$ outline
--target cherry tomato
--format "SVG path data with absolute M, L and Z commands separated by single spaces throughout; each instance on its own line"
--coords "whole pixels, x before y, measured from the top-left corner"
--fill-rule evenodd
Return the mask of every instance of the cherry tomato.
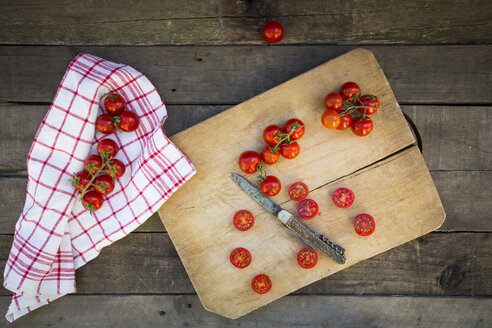
M 372 234 L 374 232 L 375 228 L 375 221 L 373 217 L 371 215 L 364 213 L 365 214 L 361 214 L 357 215 L 354 221 L 354 228 L 357 233 L 358 234 L 362 236 L 368 236 Z
M 339 92 L 344 100 L 353 101 L 352 97 L 357 94 L 358 95 L 360 95 L 361 90 L 357 83 L 353 82 L 346 82 L 341 87 Z
M 311 199 L 304 199 L 298 203 L 297 210 L 298 214 L 303 218 L 309 220 L 313 218 L 318 214 L 319 210 L 318 204 L 313 200 Z
M 241 210 L 236 212 L 233 218 L 233 222 L 235 227 L 239 230 L 242 231 L 246 231 L 250 229 L 254 224 L 254 217 L 252 213 L 250 211 L 246 210 Z
M 304 199 L 308 196 L 309 190 L 307 186 L 307 185 L 302 182 L 296 182 L 289 186 L 288 193 L 290 198 L 295 201 L 300 201 Z
M 125 166 L 120 160 L 116 159 L 113 159 L 107 164 L 106 169 L 109 171 L 105 173 L 110 177 L 115 178 L 119 178 L 124 175 L 125 171 Z
M 104 195 L 108 194 L 112 192 L 114 188 L 114 183 L 112 178 L 107 175 L 100 175 L 94 179 L 93 184 L 96 192 L 100 193 L 100 194 Z
M 139 118 L 135 113 L 131 111 L 126 110 L 117 115 L 119 116 L 119 120 L 118 127 L 119 129 L 125 132 L 130 132 L 134 131 L 138 128 L 139 122 Z
M 267 176 L 266 176 L 265 180 L 261 182 L 260 187 L 261 191 L 266 195 L 269 196 L 273 196 L 277 195 L 280 191 L 281 189 L 281 185 L 280 181 L 277 177 L 269 175 Z
M 332 92 L 332 93 L 327 94 L 324 99 L 324 105 L 326 109 L 330 109 L 338 112 L 339 111 L 341 110 L 343 104 L 343 100 L 341 95 L 340 94 L 336 92 Z
M 88 172 L 94 174 L 95 174 L 102 165 L 102 158 L 98 155 L 89 155 L 84 162 L 84 169 Z
M 116 129 L 116 127 L 114 122 L 114 118 L 115 117 L 110 114 L 104 113 L 99 116 L 96 121 L 96 127 L 98 131 L 104 134 L 108 134 L 113 133 Z
M 114 157 L 117 153 L 119 150 L 117 143 L 113 140 L 109 138 L 108 138 L 101 140 L 97 146 L 97 151 L 101 156 L 102 158 L 102 153 L 105 152 L 108 157 Z
M 246 173 L 251 174 L 257 171 L 257 167 L 261 162 L 261 158 L 259 154 L 257 152 L 253 151 L 244 151 L 240 156 L 238 162 L 239 166 L 242 171 Z
M 293 142 L 289 144 L 282 144 L 280 147 L 280 154 L 284 157 L 288 159 L 292 159 L 296 157 L 299 153 L 300 151 L 300 147 L 298 143 L 297 142 Z
M 252 259 L 250 253 L 247 249 L 239 247 L 239 248 L 234 249 L 230 254 L 230 262 L 236 267 L 242 269 L 246 267 L 250 264 Z
M 346 208 L 350 207 L 353 203 L 355 199 L 354 193 L 349 189 L 347 188 L 337 188 L 339 189 L 335 190 L 332 196 L 333 201 L 335 205 L 341 208 Z
M 76 190 L 81 191 L 85 188 L 90 181 L 91 177 L 88 173 L 88 172 L 84 170 L 74 174 L 72 180 L 71 178 L 72 183 Z
M 310 248 L 302 248 L 297 255 L 297 261 L 300 266 L 305 269 L 309 269 L 314 267 L 317 264 L 318 260 L 317 252 L 314 249 Z
M 350 127 L 352 122 L 352 116 L 349 114 L 345 114 L 347 115 L 340 116 L 340 123 L 337 128 L 339 130 L 344 130 Z
M 352 129 L 353 133 L 359 136 L 365 136 L 369 134 L 372 131 L 373 127 L 373 122 L 370 117 L 366 117 L 365 119 L 361 121 L 361 117 L 358 117 L 353 120 L 352 125 Z
M 322 124 L 327 128 L 330 129 L 334 129 L 338 127 L 340 123 L 341 120 L 340 115 L 337 111 L 330 109 L 326 109 L 322 115 L 321 120 Z
M 281 128 L 277 125 L 271 125 L 266 127 L 263 133 L 263 137 L 266 143 L 271 146 L 276 146 L 277 144 L 280 140 L 280 138 L 277 138 L 277 134 L 283 132 Z
M 270 165 L 276 163 L 279 159 L 280 156 L 278 152 L 274 152 L 271 150 L 271 146 L 265 146 L 261 153 L 261 157 L 263 161 L 264 162 Z
M 102 206 L 103 203 L 103 199 L 101 195 L 95 191 L 88 191 L 90 192 L 86 192 L 84 196 L 83 195 L 82 203 L 85 209 L 87 209 L 91 214 Z
M 252 281 L 252 288 L 256 293 L 260 294 L 264 294 L 271 290 L 272 286 L 272 283 L 268 275 L 264 274 L 260 274 L 260 275 L 255 276 Z
M 375 96 L 369 94 L 367 95 L 363 95 L 357 103 L 357 106 L 364 106 L 373 107 L 371 108 L 361 108 L 357 109 L 362 113 L 366 112 L 365 113 L 366 115 L 370 115 L 375 113 L 379 109 L 380 105 L 379 99 Z
M 284 30 L 282 25 L 278 22 L 274 21 L 269 21 L 271 22 L 266 23 L 264 27 L 263 28 L 262 33 L 264 40 L 270 43 L 275 43 L 280 42 L 284 34 Z
M 285 124 L 283 129 L 284 133 L 289 133 L 292 129 L 294 124 L 297 124 L 298 128 L 290 135 L 290 140 L 297 140 L 301 138 L 304 135 L 305 129 L 304 123 L 300 120 L 296 118 L 293 118 L 288 120 Z
M 115 93 L 108 93 L 102 97 L 102 105 L 105 110 L 109 113 L 115 115 L 119 114 L 120 113 L 125 109 L 126 103 L 125 99 L 120 95 Z

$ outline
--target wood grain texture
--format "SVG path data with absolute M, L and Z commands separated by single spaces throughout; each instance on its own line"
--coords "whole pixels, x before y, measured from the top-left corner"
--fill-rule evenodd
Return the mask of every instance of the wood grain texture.
M 257 327 L 283 328 L 290 327 L 392 327 L 469 327 L 488 328 L 492 319 L 492 299 L 488 298 L 393 297 L 329 296 L 289 296 L 236 320 L 231 320 L 208 312 L 200 304 L 197 295 L 127 296 L 95 295 L 91 296 L 66 296 L 61 300 L 54 301 L 52 305 L 37 310 L 33 313 L 19 319 L 15 323 L 15 327 L 47 327 L 56 328 L 77 327 L 199 327 L 204 328 Z M 9 305 L 10 298 L 0 296 L 0 307 L 5 308 Z
M 136 2 L 128 0 L 119 2 L 117 13 L 107 15 L 114 9 L 112 1 L 86 1 L 83 5 L 77 2 L 51 1 L 45 5 L 32 1 L 8 2 L 2 4 L 0 38 L 2 44 L 90 45 L 157 45 L 210 44 L 214 45 L 233 44 L 264 44 L 261 35 L 262 26 L 268 21 L 274 19 L 283 23 L 286 32 L 281 44 L 362 44 L 366 43 L 379 44 L 485 43 L 492 42 L 490 17 L 492 10 L 491 2 L 484 0 L 468 1 L 466 5 L 467 14 L 463 15 L 462 1 L 456 0 L 442 2 L 437 0 L 429 1 L 421 0 L 410 2 L 376 0 L 366 1 L 357 0 L 328 2 L 312 1 L 238 1 L 216 0 L 197 3 L 174 0 L 162 1 L 149 0 Z
M 162 94 L 166 104 L 237 104 L 250 98 L 354 48 L 349 46 L 296 46 L 190 47 L 17 47 L 1 46 L 0 54 L 0 101 L 37 102 L 51 102 L 58 86 L 69 63 L 79 52 L 87 52 L 114 61 L 131 65 L 146 75 Z M 425 104 L 492 104 L 492 83 L 489 77 L 492 72 L 492 45 L 470 46 L 451 46 L 369 46 L 365 48 L 373 51 L 385 73 L 400 103 Z M 338 88 L 344 81 L 338 81 Z

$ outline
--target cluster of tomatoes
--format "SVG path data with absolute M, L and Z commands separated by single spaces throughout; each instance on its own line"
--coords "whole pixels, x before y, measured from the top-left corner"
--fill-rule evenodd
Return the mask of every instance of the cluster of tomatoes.
M 342 85 L 339 92 L 332 92 L 325 96 L 324 101 L 325 110 L 321 117 L 321 122 L 326 128 L 333 129 L 344 130 L 350 127 L 355 135 L 362 136 L 368 135 L 373 130 L 373 122 L 370 116 L 379 110 L 380 104 L 378 97 L 370 94 L 361 95 L 361 88 L 354 82 L 347 82 Z M 356 112 L 361 115 L 355 117 Z
M 101 98 L 100 106 L 108 112 L 100 115 L 96 121 L 96 127 L 98 131 L 104 134 L 110 134 L 116 131 L 131 132 L 137 130 L 139 123 L 139 118 L 133 111 L 125 110 L 126 106 L 126 101 L 121 95 L 114 93 L 109 93 Z
M 363 213 L 356 216 L 354 220 L 354 228 L 357 234 L 364 236 L 369 236 L 374 232 L 375 228 L 375 222 L 374 218 L 370 215 L 366 213 Z M 333 192 L 332 197 L 334 204 L 340 208 L 347 208 L 351 206 L 354 202 L 355 198 L 354 193 L 350 189 L 346 188 L 339 188 Z
M 259 171 L 260 188 L 265 195 L 270 196 L 275 196 L 280 192 L 281 188 L 280 180 L 276 177 L 271 175 L 267 175 L 263 169 L 262 161 L 267 164 L 271 165 L 276 163 L 281 156 L 290 159 L 296 158 L 300 151 L 299 143 L 296 141 L 304 135 L 305 129 L 303 122 L 296 118 L 292 118 L 285 123 L 283 129 L 277 125 L 271 125 L 266 127 L 263 133 L 263 138 L 267 144 L 259 154 L 255 151 L 245 151 L 239 157 L 238 164 L 241 170 L 246 173 L 251 174 Z

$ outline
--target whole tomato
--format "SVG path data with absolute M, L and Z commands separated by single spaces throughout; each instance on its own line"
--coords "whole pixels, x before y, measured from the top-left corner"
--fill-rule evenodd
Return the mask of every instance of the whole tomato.
M 280 191 L 281 189 L 281 185 L 280 181 L 277 177 L 269 175 L 265 177 L 265 179 L 260 183 L 260 188 L 263 193 L 268 196 L 273 196 L 277 195 Z
M 95 191 L 103 195 L 104 195 L 108 194 L 112 192 L 114 188 L 114 183 L 112 178 L 106 175 L 100 175 L 94 179 L 93 186 L 94 184 Z
M 261 158 L 259 154 L 257 152 L 253 151 L 244 151 L 240 156 L 238 162 L 240 169 L 244 172 L 250 174 L 254 173 L 257 171 L 257 167 L 261 162 Z
M 278 152 L 274 152 L 272 151 L 270 146 L 265 146 L 261 153 L 261 157 L 263 161 L 264 162 L 270 165 L 271 165 L 277 162 L 278 161 L 280 156 Z
M 97 152 L 102 156 L 104 151 L 106 155 L 108 157 L 114 157 L 117 153 L 119 150 L 117 143 L 113 140 L 109 138 L 105 138 L 98 143 L 97 148 Z
M 114 121 L 114 117 L 110 114 L 104 113 L 99 116 L 96 121 L 96 127 L 98 131 L 104 134 L 109 134 L 114 132 L 116 128 Z
M 91 177 L 88 173 L 88 172 L 84 170 L 85 171 L 81 171 L 74 174 L 73 179 L 70 180 L 74 186 L 76 190 L 81 191 L 85 188 L 90 181 Z
M 96 173 L 102 165 L 102 158 L 98 155 L 89 155 L 84 162 L 84 167 L 87 172 L 94 174 L 96 174 Z
M 276 146 L 277 144 L 280 140 L 277 136 L 278 134 L 283 132 L 281 128 L 277 125 L 270 125 L 265 128 L 265 129 L 263 133 L 263 137 L 266 143 L 271 146 Z
M 283 129 L 284 133 L 288 133 L 292 130 L 294 125 L 295 125 L 296 123 L 298 128 L 290 135 L 290 140 L 297 140 L 301 138 L 304 135 L 305 129 L 304 123 L 300 120 L 296 118 L 293 118 L 288 120 L 285 124 Z
M 139 122 L 139 118 L 135 113 L 131 111 L 125 110 L 119 114 L 119 118 L 118 127 L 121 130 L 125 132 L 130 132 L 134 131 L 138 128 Z
M 125 99 L 120 95 L 115 93 L 108 93 L 102 97 L 102 106 L 107 112 L 111 114 L 116 115 L 120 113 L 125 109 L 126 103 Z
M 300 147 L 298 143 L 297 142 L 293 142 L 289 144 L 282 144 L 280 147 L 280 154 L 284 157 L 288 159 L 292 159 L 296 157 L 299 153 L 300 151 Z
M 102 206 L 103 202 L 103 199 L 101 195 L 95 191 L 89 191 L 83 196 L 82 203 L 85 209 L 87 209 L 91 214 Z
M 343 100 L 346 100 L 351 101 L 353 96 L 357 94 L 361 95 L 360 94 L 361 90 L 357 83 L 353 82 L 345 82 L 340 89 L 339 93 L 342 95 Z
M 340 115 L 337 111 L 330 109 L 326 109 L 322 115 L 321 117 L 321 121 L 324 126 L 329 129 L 334 129 L 338 127 L 340 123 L 341 120 Z
M 373 121 L 369 118 L 371 117 L 367 117 L 363 120 L 361 120 L 361 117 L 356 117 L 352 123 L 352 129 L 353 133 L 359 136 L 365 136 L 369 134 L 372 131 L 373 127 Z
M 262 33 L 264 40 L 270 43 L 275 43 L 280 42 L 284 34 L 284 29 L 282 25 L 278 22 L 274 21 L 269 21 L 271 22 L 266 23 L 263 28 Z
M 368 94 L 369 95 L 363 95 L 357 103 L 357 106 L 366 106 L 370 108 L 359 108 L 358 110 L 362 113 L 368 115 L 374 114 L 374 113 L 378 111 L 380 104 L 379 100 L 378 100 L 377 96 L 372 95 Z
M 343 104 L 343 100 L 342 96 L 338 93 L 337 92 L 334 92 L 327 94 L 324 99 L 324 105 L 326 109 L 330 109 L 338 112 L 339 111 L 341 110 Z
M 107 164 L 106 169 L 106 175 L 113 178 L 119 178 L 124 175 L 125 171 L 125 166 L 120 160 L 116 159 L 113 159 Z
M 352 122 L 352 116 L 349 114 L 345 114 L 347 115 L 340 116 L 340 123 L 337 128 L 339 130 L 344 130 L 350 127 Z

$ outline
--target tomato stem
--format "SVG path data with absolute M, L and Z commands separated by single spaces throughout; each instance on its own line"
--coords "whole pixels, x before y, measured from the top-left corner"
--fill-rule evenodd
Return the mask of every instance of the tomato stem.
M 94 173 L 92 173 L 92 169 L 91 168 L 89 173 L 91 176 L 89 183 L 82 189 L 80 198 L 83 202 L 83 197 L 88 189 L 92 186 L 96 186 L 92 184 L 94 183 L 93 182 L 98 175 L 102 172 L 104 171 L 104 169 L 109 163 L 112 159 L 112 156 L 108 156 L 108 154 L 105 150 L 101 152 L 102 163 L 101 167 Z
M 284 141 L 288 140 L 287 144 L 291 143 L 290 137 L 296 130 L 300 129 L 305 126 L 301 126 L 296 122 L 291 126 L 291 131 L 290 129 L 289 133 L 279 133 L 278 132 L 277 137 L 280 136 L 281 138 L 273 148 L 270 148 L 275 154 L 278 149 L 279 149 L 281 144 L 285 142 Z

